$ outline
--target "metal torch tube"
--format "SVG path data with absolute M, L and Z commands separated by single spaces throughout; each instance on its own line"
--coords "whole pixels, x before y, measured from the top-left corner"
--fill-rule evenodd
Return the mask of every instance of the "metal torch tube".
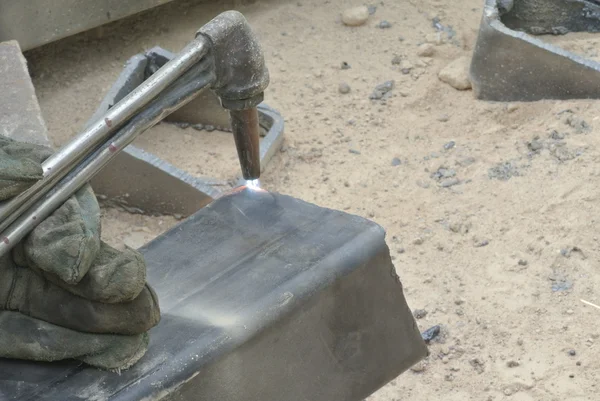
M 198 63 L 209 50 L 209 45 L 206 39 L 200 36 L 188 44 L 182 51 L 124 98 L 107 111 L 104 116 L 87 128 L 49 158 L 43 164 L 44 178 L 16 197 L 0 205 L 0 231 L 4 231 L 19 216 L 39 199 L 54 185 L 69 172 L 69 170 L 103 142 L 124 123 L 155 98 L 166 88 L 194 65 Z
M 230 114 L 231 126 L 234 137 L 243 176 L 245 180 L 254 180 L 259 178 L 261 173 L 260 158 L 260 150 L 259 146 L 260 140 L 260 132 L 258 111 L 256 107 L 242 110 L 230 110 Z
M 214 73 L 212 69 L 204 70 L 198 66 L 189 71 L 164 92 L 145 109 L 135 116 L 108 141 L 74 168 L 48 192 L 30 208 L 22 214 L 5 230 L 0 235 L 0 256 L 5 255 L 30 232 L 39 224 L 48 217 L 115 157 L 121 151 L 128 145 L 140 134 L 153 126 L 170 114 L 195 98 L 203 89 L 214 81 Z M 205 63 L 204 68 L 210 64 Z

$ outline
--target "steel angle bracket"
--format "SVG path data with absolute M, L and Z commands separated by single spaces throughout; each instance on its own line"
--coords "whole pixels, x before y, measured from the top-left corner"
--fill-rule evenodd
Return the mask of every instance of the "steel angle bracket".
M 114 401 L 182 401 L 205 400 L 232 401 L 361 401 L 425 357 L 428 351 L 404 297 L 401 282 L 396 274 L 382 228 L 371 221 L 342 212 L 319 207 L 288 196 L 247 189 L 241 189 L 218 199 L 141 249 L 148 266 L 148 282 L 155 288 L 160 301 L 162 320 L 151 332 L 148 352 L 136 365 L 120 374 L 102 371 L 71 361 L 47 364 L 1 359 L 0 399 L 24 401 L 76 401 L 91 400 Z
M 237 184 L 209 177 L 195 177 L 152 154 L 130 144 L 90 182 L 95 192 L 108 203 L 122 206 L 130 212 L 189 216 Z M 117 103 L 174 56 L 174 54 L 156 46 L 146 53 L 136 55 L 128 60 L 121 74 L 113 85 L 88 123 L 92 123 L 102 116 L 111 106 Z M 229 113 L 221 105 L 218 97 L 211 90 L 205 90 L 202 94 L 185 106 L 168 116 L 165 121 L 173 121 L 207 125 L 226 131 L 230 130 L 229 125 Z M 284 119 L 277 111 L 262 102 L 258 107 L 261 130 L 260 150 L 261 154 L 261 169 L 265 168 L 270 160 L 280 150 L 284 136 Z M 113 177 L 122 177 L 117 181 Z M 125 170 L 129 174 L 121 174 Z
M 573 32 L 600 32 L 600 2 L 589 0 L 485 0 L 483 15 L 470 69 L 470 76 L 476 97 L 483 100 L 496 101 L 535 101 L 543 99 L 561 99 L 600 98 L 600 63 L 587 59 L 545 42 L 531 35 L 553 34 L 557 35 Z

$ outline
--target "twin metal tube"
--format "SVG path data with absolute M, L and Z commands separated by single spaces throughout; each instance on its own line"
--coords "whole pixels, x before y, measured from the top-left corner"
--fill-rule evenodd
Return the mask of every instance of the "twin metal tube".
M 215 80 L 212 64 L 205 57 L 211 46 L 205 38 L 198 36 L 177 55 L 127 96 L 107 111 L 105 115 L 77 136 L 43 163 L 44 177 L 20 195 L 0 205 L 0 257 L 6 254 L 41 222 L 48 217 L 140 134 L 195 98 L 205 88 Z M 259 131 L 257 108 L 231 112 L 232 128 L 244 178 L 248 180 L 257 179 L 260 175 Z

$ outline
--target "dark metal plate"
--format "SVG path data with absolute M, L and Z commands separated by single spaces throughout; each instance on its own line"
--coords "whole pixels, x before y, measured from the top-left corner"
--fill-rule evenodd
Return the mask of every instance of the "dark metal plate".
M 100 371 L 75 363 L 40 364 L 0 359 L 0 400 L 120 401 L 160 400 L 181 401 L 204 400 L 235 401 L 357 401 L 363 399 L 424 357 L 427 350 L 404 298 L 401 285 L 391 261 L 383 229 L 373 222 L 337 211 L 326 209 L 289 197 L 266 192 L 243 189 L 217 200 L 143 248 L 149 267 L 149 280 L 159 295 L 164 319 L 151 333 L 150 350 L 136 366 L 120 374 Z

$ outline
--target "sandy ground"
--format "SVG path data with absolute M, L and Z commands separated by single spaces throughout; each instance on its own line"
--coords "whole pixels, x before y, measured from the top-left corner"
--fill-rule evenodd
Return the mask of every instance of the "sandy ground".
M 340 23 L 340 12 L 361 2 L 338 0 L 223 2 L 221 6 L 200 7 L 192 1 L 170 4 L 137 17 L 27 53 L 45 119 L 57 146 L 76 133 L 93 111 L 129 56 L 157 45 L 175 52 L 185 45 L 198 27 L 218 12 L 235 6 L 245 14 L 260 36 L 272 77 L 266 102 L 281 111 L 287 121 L 285 149 L 270 164 L 262 178 L 264 188 L 373 219 L 387 229 L 389 243 L 411 307 L 428 312 L 417 321 L 423 330 L 440 323 L 445 334 L 431 345 L 431 357 L 372 396 L 374 401 L 477 400 L 598 400 L 600 311 L 584 305 L 581 298 L 600 304 L 598 221 L 600 217 L 600 103 L 593 101 L 548 101 L 525 104 L 492 104 L 475 100 L 472 91 L 458 91 L 437 79 L 439 71 L 459 56 L 468 56 L 474 45 L 483 0 L 405 0 L 372 3 L 378 8 L 363 27 L 350 28 Z M 226 180 L 237 169 L 233 143 L 227 135 L 205 138 L 202 133 L 162 126 L 140 140 L 141 145 L 194 174 L 218 175 Z M 118 210 L 106 209 L 103 232 L 109 241 L 138 246 L 175 223 L 175 219 L 128 215 Z M 396 81 L 390 97 L 383 102 L 368 99 L 375 86 L 389 80 Z M 455 31 L 452 40 L 436 31 L 431 21 L 435 17 Z M 572 49 L 595 57 L 593 42 L 576 43 Z M 433 42 L 434 54 L 430 57 L 418 57 L 418 45 Z M 160 138 L 167 135 L 182 146 L 160 147 Z M 352 88 L 346 95 L 338 92 L 340 82 Z M 377 25 L 386 19 L 392 26 L 383 30 Z M 343 61 L 352 67 L 342 70 Z

